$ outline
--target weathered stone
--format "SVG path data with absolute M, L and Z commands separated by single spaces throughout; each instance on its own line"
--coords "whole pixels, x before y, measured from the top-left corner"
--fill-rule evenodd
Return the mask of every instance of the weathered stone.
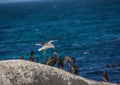
M 32 62 L 31 61 L 19 60 L 9 60 L 5 61 L 0 61 L 0 85 L 115 85 L 117 84 L 113 84 L 100 82 L 95 81 L 86 79 L 82 77 L 71 74 L 63 70 L 53 67 L 46 65 L 41 64 Z

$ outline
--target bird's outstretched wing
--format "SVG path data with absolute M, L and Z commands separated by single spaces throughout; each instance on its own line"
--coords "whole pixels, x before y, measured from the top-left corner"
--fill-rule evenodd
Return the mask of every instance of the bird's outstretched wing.
M 40 44 L 34 44 L 37 45 L 42 45 Z
M 44 43 L 40 43 L 38 44 L 34 44 L 37 45 L 44 46 L 46 44 Z
M 52 44 L 50 43 L 54 42 L 58 40 L 51 40 L 46 44 Z
M 40 51 L 46 48 L 44 47 L 42 47 L 37 50 Z

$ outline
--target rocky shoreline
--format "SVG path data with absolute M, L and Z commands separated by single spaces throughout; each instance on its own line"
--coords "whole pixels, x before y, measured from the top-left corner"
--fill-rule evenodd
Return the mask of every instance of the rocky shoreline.
M 57 68 L 42 64 L 29 61 L 23 60 L 8 60 L 4 61 L 0 61 L 0 85 L 118 85 L 116 84 L 101 82 L 96 81 L 83 78 L 84 77 L 77 76 L 63 70 Z

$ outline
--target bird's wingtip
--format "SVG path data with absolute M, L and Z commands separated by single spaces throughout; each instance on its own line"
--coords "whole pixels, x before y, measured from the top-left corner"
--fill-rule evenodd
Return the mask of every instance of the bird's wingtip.
M 34 44 L 36 45 L 40 45 L 41 47 L 41 44 Z
M 41 49 L 38 49 L 38 51 L 41 51 Z
M 57 41 L 59 40 L 55 40 L 53 41 Z

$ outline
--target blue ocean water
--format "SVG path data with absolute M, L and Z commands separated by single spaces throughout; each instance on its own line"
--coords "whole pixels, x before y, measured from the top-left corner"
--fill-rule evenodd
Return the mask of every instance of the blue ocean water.
M 59 56 L 62 57 L 67 56 L 65 55 L 74 57 L 79 68 L 79 75 L 87 78 L 101 81 L 102 79 L 102 71 L 105 70 L 109 73 L 108 74 L 110 81 L 111 82 L 119 83 L 120 81 L 120 66 L 110 67 L 109 68 L 105 67 L 106 65 L 113 64 L 120 64 L 120 4 L 119 6 L 120 2 L 119 0 L 95 0 L 97 1 L 89 0 L 83 0 L 79 1 L 75 0 L 77 1 L 53 2 L 36 2 L 16 3 L 4 4 L 0 4 L 0 60 L 17 59 L 22 55 L 27 59 L 29 58 L 30 51 L 35 51 L 35 57 L 37 57 L 41 58 L 40 62 L 44 61 L 44 58 L 42 56 L 42 52 L 38 52 L 37 50 L 39 47 L 34 45 L 37 43 L 42 42 L 48 42 L 46 41 L 57 39 L 58 41 L 54 43 Z M 48 55 L 51 55 L 52 50 L 47 50 Z

